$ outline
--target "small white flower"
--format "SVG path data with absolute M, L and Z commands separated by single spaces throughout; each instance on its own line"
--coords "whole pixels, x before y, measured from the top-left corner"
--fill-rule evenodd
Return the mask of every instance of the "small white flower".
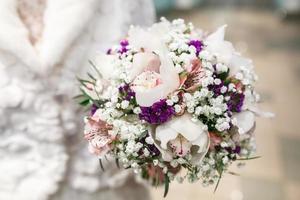
M 228 71 L 228 67 L 225 65 L 221 63 L 217 63 L 216 68 L 217 72 L 220 73 L 227 72 Z
M 179 176 L 177 176 L 176 179 L 178 183 L 182 183 L 184 180 L 184 178 Z
M 227 164 L 229 161 L 228 157 L 226 155 L 222 160 L 223 165 L 224 164 Z
M 175 69 L 178 74 L 184 71 L 184 69 L 180 66 L 182 65 L 176 64 L 175 67 Z
M 166 102 L 168 106 L 172 106 L 173 105 L 173 101 L 170 99 L 169 98 Z
M 183 108 L 179 105 L 177 103 L 174 107 L 176 113 L 180 113 L 182 109 Z
M 204 171 L 208 171 L 210 168 L 211 167 L 207 164 L 206 164 L 202 166 L 202 170 Z
M 125 100 L 124 99 L 121 103 L 121 108 L 124 109 L 128 108 L 129 104 L 129 101 Z
M 133 110 L 134 113 L 138 115 L 139 113 L 140 115 L 141 111 L 140 107 L 135 107 Z
M 153 137 L 147 136 L 149 137 L 146 137 L 145 141 L 146 143 L 151 145 L 155 143 L 154 142 L 152 138 Z
M 194 108 L 192 107 L 190 107 L 186 110 L 190 113 L 193 113 L 194 112 Z
M 227 143 L 223 141 L 222 143 L 221 141 L 221 145 L 220 143 L 221 147 L 226 148 L 224 147 L 228 147 L 228 144 Z
M 179 99 L 177 95 L 173 95 L 172 97 L 171 95 L 171 100 L 175 103 L 177 103 Z
M 214 109 L 214 113 L 217 115 L 221 115 L 222 114 L 222 110 L 218 107 L 215 107 Z
M 192 99 L 192 95 L 189 93 L 184 93 L 184 97 L 186 101 L 188 101 Z
M 149 150 L 145 148 L 143 151 L 144 156 L 147 157 L 151 154 L 150 153 Z
M 170 163 L 170 165 L 174 168 L 176 168 L 178 166 L 178 162 L 176 160 L 172 160 Z
M 219 80 L 218 78 L 214 80 L 214 82 L 216 85 L 220 85 L 222 83 L 220 79 Z
M 235 75 L 235 77 L 236 79 L 241 80 L 243 79 L 243 74 L 239 72 Z
M 165 175 L 168 171 L 168 168 L 166 167 L 163 168 L 163 172 Z
M 223 94 L 227 91 L 227 87 L 226 86 L 222 86 L 220 92 L 221 90 L 222 95 Z

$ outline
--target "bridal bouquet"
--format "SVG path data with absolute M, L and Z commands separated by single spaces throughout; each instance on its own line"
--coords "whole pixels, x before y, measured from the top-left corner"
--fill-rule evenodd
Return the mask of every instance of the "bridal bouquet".
M 191 23 L 186 24 L 181 18 L 170 22 L 163 18 L 160 22 L 147 29 L 143 29 L 139 27 L 131 27 L 126 38 L 103 54 L 98 55 L 95 61 L 91 63 L 93 69 L 88 75 L 89 79 L 79 79 L 82 93 L 79 97 L 83 106 L 88 106 L 90 114 L 84 118 L 85 124 L 84 137 L 88 141 L 90 152 L 98 156 L 101 164 L 101 159 L 108 156 L 115 158 L 118 164 L 127 169 L 131 168 L 136 173 L 154 185 L 164 184 L 166 196 L 171 181 L 175 179 L 180 182 L 186 179 L 191 182 L 201 180 L 204 186 L 218 184 L 224 172 L 231 172 L 227 169 L 234 161 L 242 161 L 254 158 L 255 145 L 253 132 L 255 128 L 255 115 L 262 115 L 256 106 L 259 97 L 254 90 L 254 84 L 258 77 L 254 74 L 252 61 L 243 57 L 235 50 L 232 44 L 224 39 L 225 25 L 210 34 L 194 28 Z

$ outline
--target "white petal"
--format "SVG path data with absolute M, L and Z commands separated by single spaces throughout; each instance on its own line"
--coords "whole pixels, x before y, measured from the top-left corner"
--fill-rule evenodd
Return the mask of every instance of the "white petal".
M 191 116 L 188 114 L 184 114 L 183 116 L 175 118 L 168 122 L 167 122 L 169 127 L 173 129 L 175 131 L 179 133 L 183 136 L 188 140 L 190 141 L 194 141 L 202 134 L 204 134 L 203 126 L 204 126 L 202 122 L 198 121 L 199 122 L 195 122 L 191 121 Z
M 238 55 L 234 54 L 231 59 L 229 63 L 230 73 L 231 76 L 233 76 L 238 72 L 240 71 L 240 67 L 243 66 L 248 68 L 253 67 L 252 62 L 252 60 L 245 58 L 242 57 Z
M 162 40 L 165 35 L 169 32 L 170 27 L 168 22 L 161 22 L 154 25 L 148 29 L 146 30 L 139 27 L 134 27 L 130 28 L 128 35 L 128 40 L 130 45 L 138 49 L 142 48 L 150 52 L 154 52 L 158 53 L 162 51 L 163 48 L 165 48 L 165 45 Z
M 24 98 L 24 92 L 22 88 L 14 84 L 11 84 L 4 87 L 0 88 L 0 108 L 3 107 L 16 107 L 21 103 Z
M 231 61 L 234 50 L 233 46 L 230 42 L 224 41 L 220 41 L 222 42 L 212 42 L 208 43 L 206 50 L 208 51 L 212 54 L 217 56 L 218 62 L 219 62 L 223 63 L 227 65 Z
M 107 80 L 111 78 L 115 69 L 115 64 L 114 64 L 116 57 L 113 55 L 108 55 L 103 53 L 99 53 L 95 58 L 95 63 L 94 63 L 103 77 L 103 78 Z
M 225 34 L 225 30 L 227 26 L 228 25 L 224 25 L 220 27 L 219 27 L 215 32 L 209 35 L 206 39 L 207 42 L 220 42 L 224 40 Z
M 171 140 L 175 139 L 179 133 L 170 128 L 169 123 L 164 123 L 166 124 L 159 125 L 156 129 L 155 135 L 156 139 L 160 141 L 161 142 L 161 146 L 163 149 L 167 149 L 167 143 Z M 173 121 L 172 119 L 170 122 Z
M 160 72 L 162 79 L 163 84 L 165 84 L 165 86 L 166 90 L 167 90 L 165 95 L 167 95 L 177 89 L 179 88 L 180 82 L 178 74 L 175 69 L 174 65 L 172 61 L 166 53 L 161 53 L 160 58 L 161 64 L 160 68 Z
M 129 30 L 128 37 L 129 44 L 139 50 L 140 49 L 142 48 L 149 52 L 156 52 L 160 51 L 162 45 L 161 42 L 160 38 L 158 38 L 154 35 L 147 31 L 138 27 L 134 27 Z
M 162 84 L 159 85 L 153 88 L 148 89 L 143 91 L 135 91 L 136 93 L 136 97 L 137 103 L 141 106 L 145 106 L 147 107 L 160 100 L 165 98 L 179 87 L 180 83 L 179 77 L 176 71 L 175 70 L 173 63 L 164 53 L 160 58 L 161 65 L 160 68 L 160 73 L 162 81 Z
M 208 132 L 202 132 L 204 133 L 200 135 L 196 140 L 192 142 L 193 145 L 197 145 L 199 147 L 198 152 L 199 153 L 206 152 L 208 148 L 209 144 L 209 141 Z
M 229 42 L 224 40 L 225 33 L 225 29 L 227 26 L 228 25 L 223 25 L 223 26 L 217 29 L 217 31 L 216 31 L 207 37 L 205 41 L 207 45 L 206 50 L 210 52 L 212 54 L 217 55 L 218 61 L 223 63 L 228 64 L 230 61 L 234 52 L 234 50 L 233 45 Z
M 146 52 L 142 53 L 138 53 L 133 56 L 133 61 L 132 68 L 130 72 L 130 78 L 131 80 L 144 71 L 149 70 L 157 72 L 159 72 L 160 61 L 159 60 L 158 56 L 152 53 Z
M 247 108 L 257 116 L 267 118 L 274 118 L 275 116 L 275 114 L 271 112 L 267 112 L 259 109 L 257 106 L 253 105 L 252 105 Z
M 157 85 L 159 86 L 142 91 L 135 90 L 136 96 L 136 100 L 138 105 L 146 107 L 153 105 L 153 103 L 157 102 L 161 99 L 165 98 L 165 87 L 164 89 L 163 85 Z
M 150 128 L 148 131 L 151 138 L 153 139 L 154 143 L 154 144 L 156 147 L 160 152 L 162 156 L 162 159 L 165 161 L 170 162 L 173 158 L 172 152 L 171 152 L 166 149 L 167 150 L 162 149 L 158 141 L 155 137 L 155 132 L 153 128 Z
M 244 111 L 240 113 L 238 113 L 233 115 L 233 118 L 236 118 L 237 122 L 237 124 L 238 130 L 240 134 L 244 134 L 251 130 L 255 124 L 255 116 L 253 112 L 249 111 Z
M 5 67 L 0 61 L 0 87 L 1 87 L 7 84 L 8 83 L 10 78 L 9 77 L 7 73 L 6 72 Z

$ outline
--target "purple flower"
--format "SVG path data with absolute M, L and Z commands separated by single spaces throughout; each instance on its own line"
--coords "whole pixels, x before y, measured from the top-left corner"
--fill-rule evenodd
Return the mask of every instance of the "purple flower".
M 228 110 L 232 112 L 241 112 L 244 101 L 245 95 L 242 93 L 235 92 L 230 95 L 230 100 L 227 102 Z
M 127 52 L 128 51 L 127 46 L 129 45 L 128 40 L 124 39 L 125 40 L 121 40 L 120 43 L 121 47 L 118 51 L 118 53 L 121 53 L 122 54 Z
M 128 46 L 129 45 L 128 40 L 124 39 L 125 40 L 121 40 L 120 43 L 121 46 Z
M 175 109 L 167 104 L 166 99 L 164 99 L 157 102 L 152 105 L 153 106 L 147 107 L 141 107 L 141 113 L 139 114 L 139 118 L 151 124 L 161 124 L 168 121 L 168 120 L 172 118 L 172 117 L 175 113 Z
M 221 95 L 221 89 L 224 85 L 223 80 L 221 83 L 217 85 L 218 84 L 210 85 L 209 84 L 208 89 L 214 93 L 214 97 L 216 97 L 220 95 Z
M 112 53 L 112 49 L 110 48 L 109 48 L 106 53 L 108 55 L 110 55 Z
M 126 85 L 122 86 L 119 87 L 119 91 L 120 93 L 124 98 L 124 99 L 129 101 L 135 97 L 135 93 L 130 87 L 127 83 Z
M 90 111 L 92 117 L 97 110 L 99 108 L 94 104 L 92 104 Z
M 149 144 L 146 142 L 146 138 L 149 137 L 149 134 L 148 134 L 140 140 L 141 143 L 147 146 L 148 151 L 153 155 L 156 156 L 160 155 L 160 152 L 154 144 Z M 143 153 L 142 148 L 139 152 L 139 155 L 143 155 Z
M 240 146 L 236 146 L 235 150 L 234 148 L 234 153 L 239 154 L 240 154 L 241 150 L 241 147 Z
M 202 41 L 198 40 L 191 40 L 188 44 L 188 45 L 193 46 L 196 48 L 196 55 L 198 56 L 200 52 L 203 48 L 203 45 Z

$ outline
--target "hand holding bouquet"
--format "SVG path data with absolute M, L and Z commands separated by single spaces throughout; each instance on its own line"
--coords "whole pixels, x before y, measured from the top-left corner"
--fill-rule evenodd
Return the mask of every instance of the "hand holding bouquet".
M 170 181 L 176 179 L 180 182 L 187 178 L 190 182 L 201 180 L 204 186 L 218 183 L 223 174 L 234 161 L 251 159 L 255 149 L 253 133 L 255 126 L 255 116 L 262 114 L 256 106 L 259 97 L 254 90 L 254 83 L 257 79 L 251 60 L 242 57 L 234 48 L 232 44 L 224 39 L 225 26 L 220 27 L 216 32 L 209 34 L 194 28 L 191 23 L 186 24 L 180 19 L 170 22 L 162 18 L 162 21 L 147 29 L 132 27 L 129 31 L 128 36 L 117 45 L 108 50 L 106 54 L 100 54 L 92 64 L 93 72 L 88 74 L 89 80 L 80 79 L 81 84 L 81 104 L 90 108 L 91 112 L 85 119 L 85 127 L 84 134 L 89 144 L 89 151 L 98 156 L 100 160 L 107 155 L 111 155 L 125 168 L 132 168 L 134 172 L 149 180 L 154 184 L 164 184 L 166 196 Z M 177 174 L 180 169 L 186 169 L 184 174 Z

